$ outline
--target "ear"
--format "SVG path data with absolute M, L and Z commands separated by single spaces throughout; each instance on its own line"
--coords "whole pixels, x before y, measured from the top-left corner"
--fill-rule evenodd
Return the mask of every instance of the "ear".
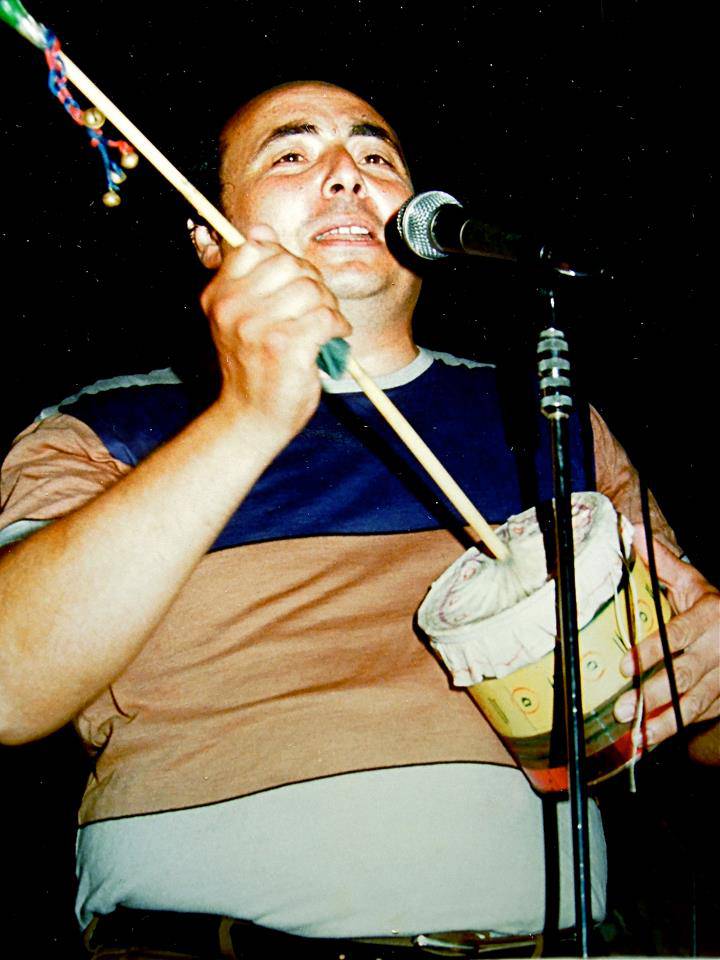
M 203 224 L 195 224 L 192 220 L 188 220 L 187 225 L 191 240 L 201 263 L 208 269 L 215 270 L 220 267 L 222 260 L 222 252 L 219 238 L 215 231 Z

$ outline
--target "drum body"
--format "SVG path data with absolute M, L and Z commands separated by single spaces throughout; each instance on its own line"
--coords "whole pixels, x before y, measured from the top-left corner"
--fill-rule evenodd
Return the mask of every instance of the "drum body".
M 499 561 L 471 548 L 435 581 L 418 611 L 418 622 L 458 686 L 468 691 L 536 789 L 542 793 L 564 791 L 568 785 L 564 697 L 554 698 L 554 688 L 561 689 L 560 657 L 556 638 L 557 622 L 554 578 L 549 574 L 545 545 L 551 540 L 551 519 L 532 510 L 511 518 L 496 531 L 508 548 L 508 560 Z M 642 696 L 634 719 L 627 723 L 616 722 L 613 713 L 618 696 L 645 678 L 631 680 L 620 672 L 620 664 L 630 650 L 657 627 L 656 607 L 648 568 L 632 548 L 633 526 L 598 492 L 573 493 L 574 560 L 588 782 L 595 784 L 632 763 L 643 753 Z M 670 618 L 670 605 L 661 595 L 662 619 Z
M 634 685 L 620 670 L 620 663 L 633 645 L 658 628 L 650 576 L 642 560 L 636 556 L 622 578 L 617 594 L 603 604 L 592 619 L 579 632 L 587 781 L 595 784 L 620 771 L 636 760 L 643 752 L 642 728 L 633 721 L 622 723 L 614 719 L 613 710 L 618 697 Z M 469 692 L 537 791 L 542 793 L 566 791 L 568 786 L 566 739 L 561 711 L 556 714 L 554 690 L 562 684 L 557 651 L 552 651 L 542 658 L 501 678 L 488 678 L 468 687 Z M 670 608 L 665 596 L 660 596 L 664 620 L 670 617 Z

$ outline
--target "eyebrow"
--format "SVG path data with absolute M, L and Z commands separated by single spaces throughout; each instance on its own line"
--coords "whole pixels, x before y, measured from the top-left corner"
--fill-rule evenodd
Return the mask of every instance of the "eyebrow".
M 402 152 L 399 145 L 389 132 L 382 127 L 378 125 L 370 123 L 360 123 L 352 126 L 350 130 L 350 136 L 363 137 L 373 137 L 381 140 L 391 145 L 402 158 Z
M 291 122 L 282 125 L 274 129 L 263 141 L 257 151 L 257 156 L 268 146 L 277 140 L 292 136 L 303 134 L 313 134 L 317 135 L 319 131 L 315 125 L 307 122 Z
M 256 152 L 256 156 L 260 155 L 269 145 L 278 140 L 297 135 L 308 134 L 319 135 L 319 130 L 314 124 L 302 121 L 292 121 L 276 128 L 266 137 Z M 373 137 L 387 143 L 395 149 L 404 164 L 405 162 L 404 156 L 399 144 L 386 129 L 376 124 L 365 122 L 351 125 L 349 132 L 349 137 Z

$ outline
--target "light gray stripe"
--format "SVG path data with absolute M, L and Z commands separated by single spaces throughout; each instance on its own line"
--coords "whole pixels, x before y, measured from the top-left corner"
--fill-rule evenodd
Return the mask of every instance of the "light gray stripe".
M 544 923 L 544 854 L 542 804 L 521 772 L 511 767 L 452 763 L 362 772 L 291 785 L 209 806 L 89 824 L 78 831 L 78 918 L 84 927 L 95 913 L 108 913 L 120 904 L 131 908 L 214 913 L 244 918 L 264 926 L 307 936 L 338 937 L 428 933 L 436 930 L 493 929 L 506 933 L 538 931 Z M 558 805 L 561 885 L 561 926 L 571 926 L 573 916 L 572 847 L 568 803 Z M 602 918 L 605 907 L 606 855 L 600 815 L 595 803 L 590 805 L 593 916 Z
M 415 379 L 427 370 L 433 362 L 432 356 L 423 348 L 419 348 L 418 355 L 408 364 L 396 371 L 373 378 L 379 387 L 384 390 L 404 385 Z M 354 379 L 348 376 L 337 379 L 322 377 L 322 387 L 324 392 L 336 394 L 361 392 L 361 389 Z
M 426 352 L 435 359 L 440 361 L 450 366 L 464 366 L 468 368 L 487 367 L 494 368 L 495 364 L 476 361 L 465 358 L 460 358 L 445 352 L 427 350 Z
M 407 365 L 396 371 L 373 378 L 382 391 L 404 385 L 411 382 L 420 376 L 437 360 L 451 366 L 465 366 L 470 368 L 488 366 L 492 367 L 493 365 L 456 357 L 447 353 L 429 350 L 423 347 L 418 347 L 418 355 Z M 337 394 L 362 392 L 360 386 L 350 377 L 345 377 L 335 380 L 328 377 L 322 377 L 322 387 L 324 392 Z
M 38 530 L 53 522 L 49 520 L 20 520 L 9 525 L 0 531 L 0 547 L 6 546 L 12 543 L 20 541 L 27 538 Z
M 58 413 L 60 405 L 73 403 L 82 396 L 88 394 L 96 394 L 119 388 L 151 386 L 157 384 L 176 384 L 181 382 L 176 373 L 170 368 L 162 368 L 143 374 L 125 375 L 99 380 L 92 384 L 84 387 L 76 393 L 64 399 L 57 404 L 43 409 L 36 418 L 36 423 Z

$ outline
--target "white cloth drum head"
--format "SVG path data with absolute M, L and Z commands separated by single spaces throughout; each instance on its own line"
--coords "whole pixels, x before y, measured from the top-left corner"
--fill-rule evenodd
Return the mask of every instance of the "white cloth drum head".
M 555 582 L 548 575 L 543 537 L 534 508 L 511 518 L 495 531 L 509 549 L 509 559 L 500 562 L 473 547 L 458 559 L 433 583 L 418 612 L 418 623 L 451 673 L 456 686 L 468 686 L 487 677 L 501 677 L 544 656 L 554 648 L 556 631 Z M 598 609 L 613 596 L 622 577 L 625 557 L 629 556 L 633 534 L 632 523 L 616 512 L 610 500 L 595 491 L 572 494 L 572 515 L 575 557 L 575 572 L 579 630 L 593 619 Z

